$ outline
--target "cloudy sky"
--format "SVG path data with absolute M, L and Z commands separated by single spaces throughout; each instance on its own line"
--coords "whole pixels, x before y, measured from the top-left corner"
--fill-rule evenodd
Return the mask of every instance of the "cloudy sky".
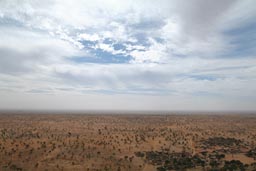
M 111 110 L 256 110 L 256 1 L 252 0 L 144 0 L 43 0 L 0 0 L 0 109 L 42 109 Z

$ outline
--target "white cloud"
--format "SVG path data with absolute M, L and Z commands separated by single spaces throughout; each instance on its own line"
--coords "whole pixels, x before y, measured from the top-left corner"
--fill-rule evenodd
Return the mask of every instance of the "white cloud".
M 81 40 L 94 41 L 92 42 L 97 41 L 101 40 L 101 38 L 96 34 L 95 33 L 91 35 L 86 33 L 84 33 L 79 35 L 79 39 Z
M 150 44 L 149 48 L 143 49 L 144 50 L 138 49 L 136 49 L 130 52 L 130 55 L 135 59 L 131 62 L 136 63 L 145 63 L 149 62 L 162 63 L 166 63 L 168 58 L 172 57 L 167 53 L 167 49 L 168 50 L 166 46 L 160 43 L 157 43 L 155 40 L 151 39 L 149 40 Z
M 109 104 L 104 106 L 104 101 L 110 101 L 111 97 L 106 95 L 103 91 L 115 95 L 113 102 L 131 107 L 145 109 L 153 103 L 158 103 L 153 107 L 160 109 L 182 108 L 186 104 L 188 109 L 199 107 L 200 98 L 205 99 L 206 109 L 215 108 L 218 101 L 219 109 L 226 109 L 235 104 L 238 108 L 243 109 L 251 105 L 250 99 L 255 102 L 256 83 L 255 54 L 250 53 L 238 58 L 233 57 L 233 49 L 240 45 L 232 45 L 232 38 L 224 33 L 230 30 L 252 22 L 256 15 L 255 2 L 250 0 L 240 1 L 227 0 L 223 1 L 197 0 L 188 1 L 172 0 L 147 1 L 89 0 L 65 1 L 57 0 L 37 1 L 1 0 L 0 8 L 0 94 L 6 96 L 10 92 L 10 98 L 2 101 L 2 107 L 8 106 L 17 94 L 18 99 L 28 96 L 28 100 L 25 106 L 36 98 L 37 103 L 42 95 L 45 99 L 52 99 L 56 102 L 64 94 L 78 100 L 77 106 L 72 104 L 71 108 L 80 107 L 83 100 L 89 101 L 88 103 L 97 108 L 97 100 L 101 99 L 101 108 L 108 108 Z M 93 64 L 76 61 L 71 59 L 77 57 L 94 58 L 97 50 L 105 51 L 113 55 L 131 56 L 131 62 L 120 64 Z M 140 101 L 144 100 L 147 102 L 137 104 L 128 100 Z M 119 50 L 115 49 L 113 45 L 123 45 Z M 83 44 L 83 41 L 91 41 L 92 45 Z M 40 94 L 51 94 L 59 97 L 45 96 Z M 166 101 L 171 101 L 172 105 L 169 107 Z M 82 95 L 89 95 L 88 99 Z M 176 98 L 179 102 L 175 103 Z
M 0 62 L 0 72 L 13 73 L 31 70 L 36 70 L 38 65 L 47 65 L 51 63 L 57 63 L 57 62 L 61 63 L 65 57 L 85 54 L 82 51 L 63 40 L 52 37 L 44 33 L 31 31 L 15 27 L 1 27 L 0 32 L 1 36 L 0 45 L 0 51 L 1 55 Z

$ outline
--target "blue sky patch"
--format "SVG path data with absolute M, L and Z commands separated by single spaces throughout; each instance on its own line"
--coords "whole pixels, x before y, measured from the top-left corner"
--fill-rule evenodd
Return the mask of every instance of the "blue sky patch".
M 97 44 L 97 42 L 85 40 L 79 41 L 81 43 L 87 48 L 91 48 Z
M 125 50 L 127 48 L 122 44 L 116 43 L 118 44 L 114 44 L 113 46 L 115 50 Z
M 95 56 L 87 57 L 73 57 L 68 59 L 70 60 L 77 63 L 101 63 L 105 64 L 116 63 L 129 63 L 130 60 L 132 60 L 132 58 L 131 56 L 115 55 L 111 54 L 111 53 L 98 49 L 94 51 Z
M 230 45 L 234 46 L 223 56 L 232 57 L 242 57 L 246 56 L 255 55 L 256 53 L 256 47 L 255 49 L 256 41 L 256 23 L 248 23 L 250 24 L 240 26 L 229 30 L 224 32 L 225 36 L 226 34 L 230 40 Z

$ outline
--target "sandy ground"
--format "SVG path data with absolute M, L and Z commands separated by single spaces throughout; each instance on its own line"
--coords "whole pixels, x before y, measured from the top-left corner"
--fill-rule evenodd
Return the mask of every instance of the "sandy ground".
M 251 164 L 256 162 L 252 157 L 245 156 L 247 151 L 255 148 L 256 140 L 256 115 L 243 114 L 215 115 L 173 115 L 116 115 L 62 114 L 6 114 L 2 113 L 0 116 L 0 170 L 47 170 L 51 171 L 60 170 L 103 170 L 152 171 L 156 169 L 159 165 L 152 164 L 146 157 L 139 157 L 134 154 L 138 152 L 157 151 L 163 151 L 172 154 L 185 152 L 193 156 L 198 155 L 202 157 L 201 152 L 205 151 L 212 155 L 216 151 L 220 154 L 225 154 L 225 158 L 219 162 L 238 160 L 245 164 Z M 206 143 L 208 139 L 215 137 L 230 138 L 230 142 L 234 140 L 240 143 L 236 145 L 227 145 L 226 139 L 219 143 L 225 144 L 212 145 Z M 204 159 L 209 163 L 212 159 L 208 156 Z M 248 170 L 252 170 L 251 166 Z

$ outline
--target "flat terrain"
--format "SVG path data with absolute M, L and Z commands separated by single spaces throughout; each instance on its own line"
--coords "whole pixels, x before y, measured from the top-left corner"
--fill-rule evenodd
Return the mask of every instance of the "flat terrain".
M 62 170 L 66 171 L 70 170 L 85 171 L 121 171 L 125 170 L 129 171 L 180 170 L 256 170 L 256 115 L 244 114 L 207 115 L 199 114 L 187 115 L 183 114 L 171 115 L 116 115 L 60 114 L 8 114 L 2 113 L 0 116 L 0 170 L 20 170 L 24 171 L 29 170 L 55 171 Z

